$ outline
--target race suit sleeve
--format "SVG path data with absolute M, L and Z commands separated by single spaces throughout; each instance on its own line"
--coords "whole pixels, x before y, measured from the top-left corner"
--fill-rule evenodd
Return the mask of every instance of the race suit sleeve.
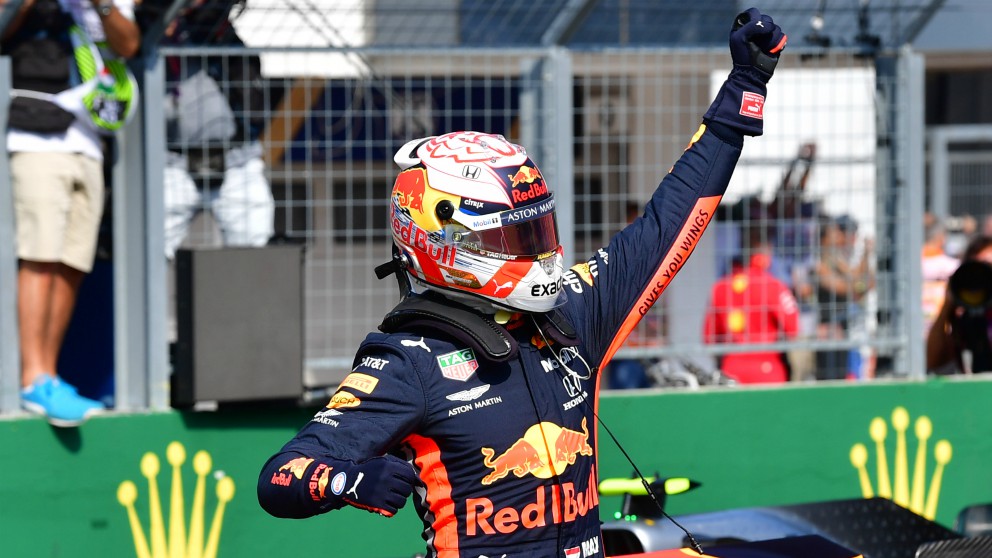
M 638 322 L 656 301 L 688 259 L 713 216 L 727 187 L 743 145 L 743 133 L 721 123 L 705 120 L 682 155 L 654 192 L 643 214 L 616 235 L 587 262 L 574 266 L 563 275 L 568 298 L 567 312 L 576 313 L 571 322 L 582 328 L 578 333 L 598 368 L 604 367 Z
M 359 474 L 373 474 L 362 469 L 364 464 L 397 448 L 400 441 L 416 428 L 426 414 L 426 400 L 416 363 L 401 350 L 387 344 L 366 344 L 358 350 L 352 372 L 344 379 L 328 403 L 296 435 L 265 463 L 260 474 L 258 485 L 258 500 L 264 509 L 274 516 L 297 518 L 308 517 L 342 507 L 346 504 L 382 512 L 349 500 L 342 483 L 356 480 Z M 400 459 L 389 455 L 390 460 Z

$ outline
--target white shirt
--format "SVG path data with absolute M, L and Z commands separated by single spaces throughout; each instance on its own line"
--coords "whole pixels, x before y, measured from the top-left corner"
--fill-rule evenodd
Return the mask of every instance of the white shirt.
M 65 109 L 76 114 L 76 119 L 65 133 L 45 134 L 9 128 L 7 132 L 7 152 L 48 152 L 79 153 L 99 161 L 103 159 L 100 135 L 93 127 L 85 122 L 84 118 L 89 118 L 83 105 L 81 96 L 72 100 L 73 95 L 64 94 L 59 97 Z M 106 37 L 99 15 L 89 0 L 60 0 L 63 9 L 82 20 L 82 24 L 93 41 L 103 41 Z M 134 2 L 130 0 L 115 0 L 114 4 L 124 17 L 134 21 Z

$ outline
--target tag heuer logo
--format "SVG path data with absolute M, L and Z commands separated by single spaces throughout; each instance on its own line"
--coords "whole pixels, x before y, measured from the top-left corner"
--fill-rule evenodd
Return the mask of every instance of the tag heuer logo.
M 461 381 L 466 381 L 479 366 L 472 349 L 464 349 L 438 356 L 437 360 L 441 370 L 442 375 L 446 378 Z

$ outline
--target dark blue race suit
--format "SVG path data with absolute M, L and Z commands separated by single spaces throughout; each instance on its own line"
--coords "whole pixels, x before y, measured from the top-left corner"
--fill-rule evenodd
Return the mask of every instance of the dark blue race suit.
M 420 481 L 412 496 L 423 522 L 429 557 L 604 557 L 597 492 L 595 408 L 600 371 L 687 260 L 713 216 L 740 155 L 744 136 L 732 126 L 706 121 L 681 157 L 660 184 L 643 214 L 585 262 L 565 271 L 563 285 L 568 299 L 561 311 L 579 339 L 575 348 L 547 341 L 528 316 L 509 332 L 519 344 L 519 353 L 508 361 L 494 364 L 455 338 L 430 330 L 370 334 L 358 350 L 351 375 L 345 379 L 329 405 L 264 465 L 259 482 L 259 500 L 270 513 L 285 517 L 307 517 L 343 506 L 341 499 L 357 480 L 353 472 L 336 477 L 336 468 L 388 453 L 412 462 Z

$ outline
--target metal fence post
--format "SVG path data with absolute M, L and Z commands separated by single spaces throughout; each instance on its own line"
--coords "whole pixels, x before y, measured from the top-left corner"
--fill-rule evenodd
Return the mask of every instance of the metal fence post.
M 902 349 L 894 352 L 893 369 L 897 375 L 920 379 L 926 376 L 923 322 L 921 253 L 923 238 L 925 156 L 924 145 L 924 58 L 907 46 L 891 56 L 880 58 L 876 65 L 880 98 L 879 116 L 881 120 L 878 129 L 880 134 L 891 134 L 879 142 L 880 201 L 879 214 L 887 215 L 885 222 L 890 224 L 881 237 L 888 241 L 888 258 L 884 260 L 890 283 L 886 288 L 891 289 L 894 295 L 890 300 L 901 301 L 900 306 L 889 309 L 890 325 L 901 333 Z
M 144 129 L 142 159 L 144 163 L 142 188 L 144 192 L 145 224 L 144 249 L 146 277 L 146 358 L 149 405 L 152 409 L 169 408 L 169 384 L 171 371 L 168 350 L 167 311 L 168 297 L 167 264 L 164 245 L 164 170 L 166 158 L 165 105 L 165 64 L 162 56 L 155 53 L 145 58 L 144 77 Z
M 925 61 L 922 55 L 915 52 L 907 45 L 900 50 L 898 72 L 901 103 L 896 137 L 900 139 L 898 157 L 901 163 L 897 168 L 900 173 L 899 180 L 904 186 L 908 219 L 898 222 L 905 234 L 895 237 L 908 239 L 903 255 L 903 264 L 906 281 L 903 300 L 909 303 L 906 364 L 910 377 L 923 378 L 926 374 L 925 348 L 923 343 L 917 341 L 925 338 L 926 333 L 923 329 L 922 280 L 922 270 L 919 257 L 922 251 L 925 186 Z
M 540 167 L 556 195 L 556 210 L 561 244 L 564 248 L 566 268 L 573 263 L 575 242 L 574 181 L 574 155 L 572 147 L 574 136 L 573 113 L 573 80 L 571 56 L 568 50 L 562 47 L 548 49 L 547 55 L 532 63 L 526 63 L 523 72 L 523 83 L 520 103 L 521 141 L 531 157 Z
M 114 172 L 115 189 L 113 199 L 114 222 L 115 342 L 115 373 L 116 393 L 115 406 L 119 409 L 164 408 L 168 406 L 168 389 L 167 350 L 165 338 L 165 265 L 163 248 L 161 183 L 164 154 L 163 107 L 164 67 L 153 57 L 134 65 L 141 81 L 141 101 L 134 118 L 121 136 L 121 160 Z
M 4 153 L 0 160 L 0 414 L 11 413 L 19 407 L 20 380 L 19 351 L 19 337 L 17 319 L 17 262 L 13 203 L 7 153 L 5 148 Z M 0 55 L 0 83 L 8 84 L 0 88 L 0 106 L 5 109 L 0 111 L 0 131 L 6 130 L 11 66 L 9 57 Z

